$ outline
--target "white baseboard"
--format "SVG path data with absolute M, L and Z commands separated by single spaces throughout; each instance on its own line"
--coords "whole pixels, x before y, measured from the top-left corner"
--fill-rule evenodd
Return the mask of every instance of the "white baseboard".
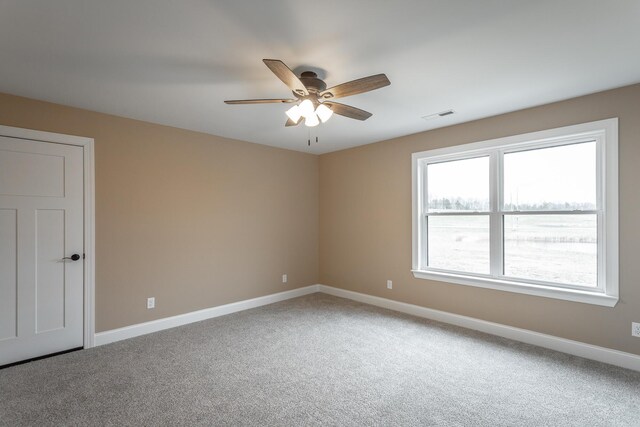
M 320 292 L 388 309 L 487 333 L 585 358 L 638 371 L 640 371 L 640 356 L 633 354 L 549 335 L 465 316 L 459 315 L 383 298 L 346 290 L 323 285 L 317 285 Z
M 156 320 L 133 325 L 121 328 L 106 331 L 94 334 L 94 345 L 98 346 L 179 326 L 208 319 L 233 313 L 270 304 L 305 295 L 318 292 L 319 290 L 319 285 L 311 285 L 309 286 L 237 302 L 214 307 Z
M 514 327 L 401 302 L 324 285 L 318 284 L 224 305 L 102 332 L 95 334 L 95 346 L 102 345 L 195 322 L 266 305 L 313 293 L 320 292 L 408 314 L 483 332 L 605 363 L 640 371 L 640 356 L 628 353 Z

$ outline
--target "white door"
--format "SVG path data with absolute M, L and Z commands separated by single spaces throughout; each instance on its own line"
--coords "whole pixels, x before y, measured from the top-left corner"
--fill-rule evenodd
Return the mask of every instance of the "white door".
M 0 137 L 0 365 L 83 346 L 83 147 L 5 137 Z

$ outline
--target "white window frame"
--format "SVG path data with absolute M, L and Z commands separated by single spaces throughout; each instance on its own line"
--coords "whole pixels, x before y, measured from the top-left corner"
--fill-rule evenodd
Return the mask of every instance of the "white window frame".
M 612 118 L 593 122 L 536 132 L 420 152 L 412 153 L 412 274 L 417 278 L 552 298 L 611 307 L 615 306 L 619 299 L 618 222 L 618 118 Z M 560 211 L 566 214 L 596 214 L 598 234 L 598 287 L 593 288 L 506 277 L 500 273 L 503 269 L 503 216 L 517 214 L 519 211 L 504 211 L 502 202 L 503 160 L 505 153 L 524 150 L 557 146 L 589 141 L 596 141 L 597 153 L 596 179 L 597 207 L 592 211 Z M 490 271 L 489 275 L 450 271 L 432 268 L 427 265 L 427 217 L 425 196 L 426 178 L 426 168 L 428 164 L 483 156 L 490 156 L 490 212 L 470 212 L 471 215 L 490 215 Z M 536 214 L 557 214 L 558 211 L 543 211 Z

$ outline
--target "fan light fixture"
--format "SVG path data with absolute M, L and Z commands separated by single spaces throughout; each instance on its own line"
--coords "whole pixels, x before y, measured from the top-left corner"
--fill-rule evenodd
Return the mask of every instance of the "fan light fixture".
M 295 105 L 285 112 L 286 114 L 296 125 L 303 116 L 305 119 L 305 125 L 309 127 L 317 126 L 320 122 L 325 123 L 333 115 L 333 111 L 325 105 L 321 104 L 314 110 L 314 106 L 311 100 L 306 99 L 298 105 Z
M 320 120 L 324 123 L 329 120 L 329 118 L 333 115 L 333 111 L 325 105 L 324 104 L 320 104 L 316 109 L 316 113 Z
M 311 100 L 307 99 L 304 99 L 299 105 L 299 110 L 302 116 L 306 118 L 314 114 L 314 106 Z
M 300 108 L 298 105 L 294 105 L 293 107 L 286 111 L 286 115 L 295 123 L 298 123 L 302 115 Z
M 314 113 L 312 113 L 312 114 L 306 117 L 305 118 L 305 125 L 309 127 L 313 127 L 317 126 L 320 122 L 317 115 Z

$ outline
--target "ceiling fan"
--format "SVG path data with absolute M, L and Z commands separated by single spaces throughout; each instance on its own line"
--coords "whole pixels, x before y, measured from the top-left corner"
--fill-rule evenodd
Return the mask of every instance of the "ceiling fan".
M 288 103 L 295 104 L 286 112 L 288 119 L 284 126 L 295 126 L 302 122 L 303 117 L 306 126 L 312 127 L 325 122 L 335 113 L 349 118 L 363 121 L 369 118 L 372 113 L 347 105 L 332 101 L 335 99 L 367 92 L 390 85 L 390 82 L 385 74 L 377 74 L 334 86 L 327 89 L 326 83 L 318 77 L 316 73 L 311 71 L 303 71 L 299 78 L 283 61 L 272 59 L 263 59 L 263 61 L 272 72 L 292 90 L 294 98 L 268 99 L 226 100 L 225 104 L 253 104 L 276 103 Z

